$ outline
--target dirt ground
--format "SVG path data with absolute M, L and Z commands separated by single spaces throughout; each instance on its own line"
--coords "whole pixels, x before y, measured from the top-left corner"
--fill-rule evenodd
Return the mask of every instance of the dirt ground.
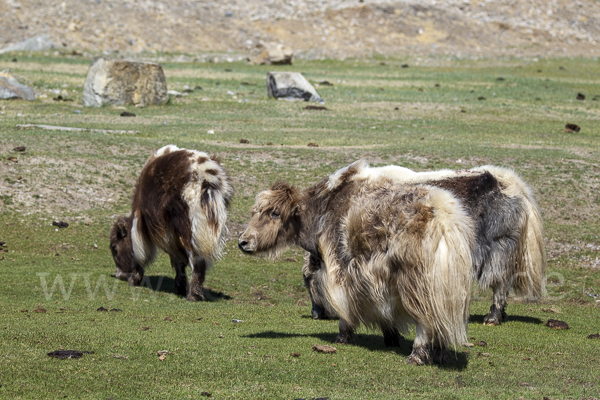
M 59 47 L 80 52 L 120 51 L 125 52 L 156 51 L 193 53 L 229 52 L 236 57 L 253 54 L 258 43 L 272 41 L 285 43 L 295 49 L 297 56 L 310 58 L 329 57 L 342 58 L 377 54 L 388 55 L 452 55 L 460 57 L 526 56 L 531 57 L 579 56 L 596 57 L 600 54 L 600 0 L 414 0 L 255 0 L 251 1 L 167 0 L 158 1 L 148 0 L 70 0 L 43 3 L 38 0 L 7 0 L 0 3 L 1 47 L 44 33 L 49 34 Z

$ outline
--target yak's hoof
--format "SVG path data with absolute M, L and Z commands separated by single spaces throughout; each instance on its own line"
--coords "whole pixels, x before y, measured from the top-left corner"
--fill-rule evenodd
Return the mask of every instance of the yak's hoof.
M 351 344 L 355 342 L 355 339 L 354 335 L 350 335 L 339 333 L 334 340 L 334 343 L 339 344 Z
M 313 309 L 311 312 L 311 314 L 312 318 L 316 320 L 323 319 L 327 319 L 324 311 L 320 311 L 320 312 Z
M 143 273 L 141 274 L 138 272 L 134 272 L 129 276 L 128 281 L 129 285 L 134 286 L 140 286 L 141 283 L 143 278 Z
M 428 365 L 432 363 L 432 361 L 429 350 L 427 347 L 424 346 L 422 347 L 413 348 L 412 353 L 408 356 L 407 360 L 407 364 L 412 365 Z
M 494 326 L 501 325 L 502 320 L 503 319 L 494 313 L 490 313 L 484 318 L 483 325 Z
M 384 343 L 386 347 L 398 347 L 400 346 L 402 337 L 397 330 L 395 330 L 391 332 L 384 332 L 383 336 L 384 338 Z
M 194 287 L 192 288 L 191 288 L 186 298 L 189 301 L 194 301 L 192 302 L 199 301 L 205 301 L 205 297 L 204 296 L 202 287 Z
M 128 281 L 129 279 L 130 274 L 129 273 L 125 273 L 118 268 L 117 268 L 115 272 L 115 278 L 125 281 Z

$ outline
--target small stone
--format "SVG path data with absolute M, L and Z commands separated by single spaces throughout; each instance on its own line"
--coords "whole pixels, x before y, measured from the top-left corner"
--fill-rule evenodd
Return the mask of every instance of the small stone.
M 26 147 L 24 146 L 20 146 L 13 148 L 13 151 L 20 152 L 24 152 L 26 149 Z
M 585 100 L 586 96 L 584 94 L 580 93 L 578 93 L 576 97 L 576 99 L 581 101 Z

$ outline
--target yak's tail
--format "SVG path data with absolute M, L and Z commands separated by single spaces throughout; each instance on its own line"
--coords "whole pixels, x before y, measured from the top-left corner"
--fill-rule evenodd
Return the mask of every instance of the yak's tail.
M 426 222 L 427 226 L 421 235 L 412 233 L 409 225 L 407 238 L 403 241 L 405 250 L 398 249 L 403 259 L 415 267 L 399 274 L 399 284 L 403 306 L 415 320 L 429 330 L 428 336 L 436 342 L 445 346 L 461 347 L 467 340 L 467 326 L 468 322 L 471 286 L 472 253 L 474 240 L 472 221 L 458 200 L 448 191 L 434 187 L 428 187 L 430 194 L 417 205 L 417 209 L 420 214 L 414 221 L 418 224 Z M 416 250 L 411 257 L 410 248 Z M 414 262 L 409 262 L 412 257 Z
M 197 178 L 188 183 L 183 189 L 183 196 L 190 208 L 190 213 L 192 221 L 192 246 L 207 261 L 215 260 L 221 257 L 222 251 L 228 231 L 226 225 L 229 204 L 233 195 L 233 189 L 226 173 L 220 165 L 218 160 L 203 153 L 194 152 L 201 155 L 198 160 L 193 160 L 191 166 L 193 173 Z
M 498 167 L 494 167 L 490 171 L 501 183 L 504 187 L 503 191 L 507 196 L 520 198 L 523 205 L 523 211 L 526 216 L 526 221 L 522 229 L 521 252 L 516 261 L 517 268 L 512 285 L 514 292 L 531 300 L 543 297 L 545 290 L 545 275 L 547 263 L 543 239 L 543 223 L 540 212 L 530 187 L 512 170 Z

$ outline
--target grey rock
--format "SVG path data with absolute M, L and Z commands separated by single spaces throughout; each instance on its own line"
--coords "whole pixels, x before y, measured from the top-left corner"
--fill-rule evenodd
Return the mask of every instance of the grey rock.
M 31 88 L 18 82 L 14 77 L 5 72 L 0 72 L 0 99 L 7 99 L 18 98 L 31 101 L 36 99 L 34 90 Z
M 301 73 L 295 72 L 267 72 L 267 89 L 269 97 L 273 97 L 277 99 L 296 100 L 300 100 L 318 102 L 323 104 L 324 102 L 313 86 L 311 85 Z
M 137 105 L 142 106 L 162 104 L 168 102 L 168 94 L 165 76 L 161 65 L 157 63 L 122 60 L 115 60 L 98 57 L 92 61 L 85 80 L 83 91 L 83 105 L 87 107 L 99 107 L 106 104 L 117 105 Z
M 18 43 L 9 46 L 5 48 L 0 50 L 0 54 L 12 51 L 40 51 L 49 50 L 55 48 L 55 44 L 51 40 L 50 36 L 44 34 L 42 35 L 38 35 Z

